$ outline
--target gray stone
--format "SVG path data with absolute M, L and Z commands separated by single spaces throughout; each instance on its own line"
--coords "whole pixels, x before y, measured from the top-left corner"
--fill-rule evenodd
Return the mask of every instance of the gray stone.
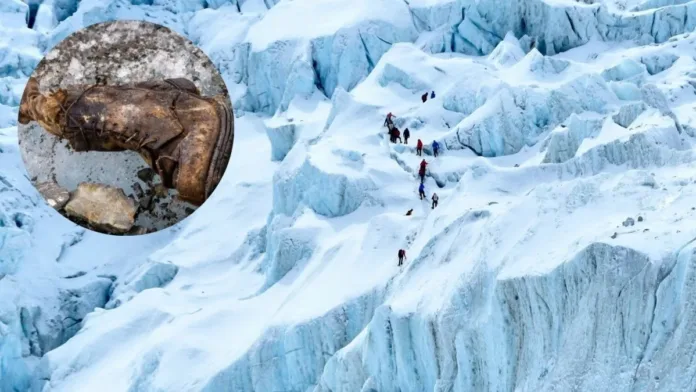
M 61 187 L 54 182 L 43 182 L 36 185 L 36 188 L 49 205 L 56 210 L 60 210 L 67 204 L 70 199 L 70 195 L 69 191 Z
M 152 197 L 150 196 L 147 196 L 140 198 L 139 202 L 140 206 L 143 210 L 147 210 L 151 207 L 152 203 Z
M 68 216 L 84 220 L 92 226 L 110 233 L 119 234 L 128 232 L 133 226 L 135 221 L 136 207 L 134 203 L 129 199 L 121 189 L 105 185 L 90 183 L 80 183 L 70 202 L 66 205 L 65 210 Z
M 137 173 L 137 177 L 142 181 L 146 183 L 149 183 L 153 180 L 155 173 L 152 169 L 148 167 L 149 168 L 144 168 L 138 171 Z

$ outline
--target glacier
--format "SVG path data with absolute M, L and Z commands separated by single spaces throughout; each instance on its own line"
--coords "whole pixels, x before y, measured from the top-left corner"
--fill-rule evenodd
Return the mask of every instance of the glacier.
M 695 389 L 696 299 L 696 153 L 696 0 L 357 0 L 6 0 L 0 8 L 0 392 L 125 391 L 373 392 L 410 391 L 678 391 Z M 113 237 L 87 231 L 66 220 L 45 204 L 27 177 L 17 145 L 16 116 L 24 85 L 43 55 L 67 35 L 89 25 L 115 19 L 147 20 L 165 25 L 194 41 L 218 67 L 229 89 L 236 115 L 235 144 L 229 169 L 212 197 L 188 219 L 166 230 L 138 237 Z M 390 111 L 398 128 L 412 131 L 408 144 L 390 144 L 383 121 Z M 441 196 L 438 208 L 418 199 L 418 163 L 426 159 L 425 194 Z M 397 267 L 396 250 L 407 251 L 405 266 Z M 414 153 L 418 138 L 425 144 L 422 158 Z M 441 156 L 433 157 L 432 141 L 442 144 Z M 423 104 L 419 96 L 432 90 L 437 95 Z

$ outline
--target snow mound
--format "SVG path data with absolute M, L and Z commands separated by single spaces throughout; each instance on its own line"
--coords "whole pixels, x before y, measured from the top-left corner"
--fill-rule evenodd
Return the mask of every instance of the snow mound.
M 568 61 L 545 56 L 543 55 L 535 48 L 525 55 L 523 59 L 512 69 L 515 70 L 526 70 L 537 76 L 553 75 L 561 73 L 570 65 Z
M 128 301 L 137 294 L 148 289 L 162 287 L 174 279 L 178 271 L 178 267 L 171 263 L 150 261 L 147 263 L 139 266 L 128 275 L 124 277 L 123 281 L 116 280 L 111 288 L 109 302 L 105 304 L 104 309 L 112 309 L 117 307 Z
M 356 210 L 363 204 L 367 206 L 378 203 L 371 193 L 377 190 L 376 184 L 367 176 L 343 164 L 342 159 L 329 151 L 323 150 L 321 145 L 310 146 L 311 153 L 306 159 L 302 159 L 302 153 L 308 147 L 293 149 L 291 156 L 286 157 L 287 164 L 280 168 L 274 177 L 273 208 L 273 213 L 292 216 L 300 206 L 306 206 L 319 215 L 330 217 L 337 217 L 346 215 Z
M 525 57 L 525 52 L 523 51 L 519 41 L 512 33 L 508 33 L 505 37 L 496 47 L 489 56 L 489 61 L 494 64 L 500 67 L 508 67 L 516 64 Z

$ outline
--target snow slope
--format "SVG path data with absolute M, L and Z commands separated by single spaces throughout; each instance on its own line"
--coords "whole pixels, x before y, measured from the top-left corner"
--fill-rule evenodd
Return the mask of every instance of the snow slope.
M 31 8 L 18 0 L 0 4 L 0 253 L 0 299 L 0 341 L 0 391 L 296 391 L 300 392 L 481 391 L 694 391 L 695 296 L 696 140 L 696 1 L 414 0 L 410 1 L 284 0 L 47 0 L 39 5 L 32 30 L 26 26 Z M 111 237 L 83 231 L 47 208 L 27 179 L 17 150 L 15 115 L 23 84 L 44 51 L 79 27 L 119 17 L 160 22 L 193 39 L 221 69 L 237 108 L 235 147 L 229 168 L 213 197 L 190 218 L 170 229 L 140 237 Z M 439 193 L 438 208 L 418 199 L 416 141 L 420 138 L 425 144 L 426 194 Z M 409 144 L 390 144 L 382 123 L 387 112 L 394 112 L 396 127 L 411 129 Z M 396 251 L 407 250 L 407 264 L 397 268 Z M 433 158 L 431 141 L 439 140 L 444 154 Z M 420 95 L 434 89 L 436 97 L 421 104 Z

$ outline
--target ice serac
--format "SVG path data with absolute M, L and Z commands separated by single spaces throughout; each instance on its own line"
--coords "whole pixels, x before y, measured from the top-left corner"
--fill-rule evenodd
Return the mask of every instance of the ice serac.
M 547 163 L 559 163 L 564 162 L 574 157 L 583 140 L 586 138 L 597 136 L 601 130 L 604 122 L 604 117 L 597 114 L 585 113 L 581 115 L 572 114 L 567 121 L 567 125 L 562 125 L 551 132 L 547 141 L 547 151 L 542 162 Z
M 519 41 L 512 33 L 508 33 L 504 38 L 489 55 L 489 61 L 501 67 L 505 67 L 514 65 L 525 57 L 525 53 L 522 48 Z
M 270 10 L 262 20 L 251 27 L 247 36 L 252 45 L 248 63 L 248 93 L 255 111 L 271 115 L 278 109 L 284 111 L 292 97 L 311 95 L 315 88 L 330 98 L 337 86 L 349 91 L 367 76 L 392 43 L 415 40 L 417 35 L 408 17 L 408 10 L 405 4 L 397 0 L 364 1 L 349 4 L 343 0 L 332 0 L 313 7 L 311 13 L 307 8 L 310 2 L 305 0 L 278 4 Z M 336 15 L 332 25 L 317 23 L 311 19 L 314 14 L 321 11 L 314 8 L 320 8 Z M 334 14 L 337 9 L 345 10 L 339 14 Z
M 296 124 L 286 124 L 275 127 L 266 127 L 267 134 L 271 143 L 272 150 L 271 151 L 271 159 L 274 161 L 282 161 L 294 145 L 297 140 L 297 128 Z
M 384 290 L 373 290 L 349 301 L 308 322 L 300 322 L 292 325 L 269 328 L 253 345 L 247 354 L 216 375 L 201 389 L 205 392 L 215 392 L 220 390 L 259 391 L 286 389 L 296 391 L 311 391 L 318 384 L 325 366 L 334 353 L 347 345 L 362 332 L 372 318 L 375 310 L 384 297 Z M 353 374 L 345 378 L 354 378 Z
M 112 309 L 117 307 L 131 299 L 135 295 L 147 289 L 163 287 L 174 279 L 178 271 L 178 267 L 174 263 L 155 261 L 150 260 L 146 263 L 139 266 L 122 279 L 117 279 L 111 287 L 108 303 L 104 305 L 104 309 Z
M 371 194 L 379 188 L 371 178 L 363 173 L 341 164 L 340 158 L 330 151 L 322 150 L 321 144 L 293 149 L 294 155 L 290 161 L 286 158 L 285 164 L 274 176 L 273 207 L 274 213 L 292 216 L 300 206 L 306 206 L 316 213 L 326 217 L 337 217 L 346 215 L 356 210 L 362 205 L 376 205 L 379 201 Z M 309 149 L 311 154 L 304 159 L 300 154 Z
M 101 308 L 106 304 L 112 281 L 108 278 L 84 279 L 76 278 L 74 283 L 63 289 L 59 290 L 57 297 L 54 302 L 58 310 L 55 314 L 45 314 L 40 307 L 36 306 L 21 308 L 20 314 L 23 332 L 29 343 L 30 353 L 39 357 L 51 350 L 61 345 L 77 333 L 81 326 L 81 321 L 96 308 Z
M 334 357 L 325 368 L 320 391 L 345 392 L 359 390 L 360 385 L 377 390 L 513 390 L 516 386 L 548 392 L 556 387 L 604 390 L 603 379 L 594 377 L 575 379 L 574 375 L 584 372 L 610 372 L 619 376 L 614 378 L 614 387 L 624 391 L 638 385 L 646 387 L 658 380 L 650 361 L 665 357 L 675 346 L 674 339 L 667 338 L 675 333 L 681 338 L 693 333 L 693 320 L 689 316 L 681 323 L 669 321 L 677 310 L 691 302 L 687 294 L 693 290 L 693 246 L 661 261 L 651 260 L 647 255 L 628 248 L 595 242 L 570 261 L 539 276 L 514 276 L 502 271 L 496 279 L 477 279 L 470 282 L 482 293 L 486 311 L 475 309 L 476 297 L 467 302 L 454 297 L 438 316 L 427 317 L 420 313 L 402 313 L 388 306 L 379 307 L 366 332 Z M 693 388 L 693 380 L 675 379 L 689 364 L 675 365 L 676 369 L 659 369 L 681 388 Z M 601 314 L 611 314 L 615 317 L 597 317 Z M 590 344 L 578 345 L 579 340 Z
M 535 144 L 542 133 L 558 125 L 572 114 L 592 111 L 601 113 L 606 111 L 608 105 L 614 102 L 616 98 L 602 78 L 598 76 L 586 75 L 567 82 L 559 88 L 551 91 L 532 87 L 503 88 L 458 125 L 456 131 L 444 139 L 446 147 L 453 150 L 469 148 L 484 156 L 497 156 L 513 154 L 528 146 Z
M 29 227 L 24 227 L 16 214 L 14 217 L 5 215 L 0 209 L 0 276 L 14 274 L 17 270 L 26 253 L 27 249 L 31 246 L 32 242 L 30 230 L 28 232 Z

